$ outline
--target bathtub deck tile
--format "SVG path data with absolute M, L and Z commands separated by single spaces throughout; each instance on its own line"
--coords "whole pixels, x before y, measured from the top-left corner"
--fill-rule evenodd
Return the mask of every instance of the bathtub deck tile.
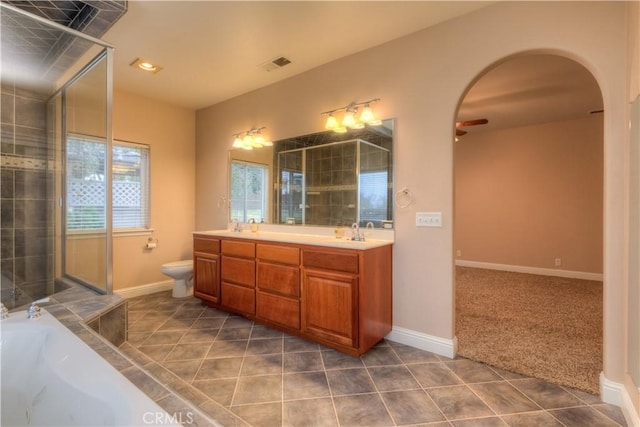
M 131 362 L 115 349 L 106 345 L 102 346 L 94 349 L 101 357 L 109 362 L 113 366 L 118 370 L 121 371 L 132 366 L 133 366 Z
M 215 426 L 218 424 L 213 421 L 208 419 L 206 415 L 185 402 L 174 394 L 171 394 L 156 401 L 156 403 L 178 422 L 184 426 L 188 427 L 209 426 Z
M 135 366 L 131 366 L 131 367 L 121 370 L 121 373 L 153 400 L 157 400 L 165 397 L 171 394 L 170 391 L 157 381 L 146 373 Z

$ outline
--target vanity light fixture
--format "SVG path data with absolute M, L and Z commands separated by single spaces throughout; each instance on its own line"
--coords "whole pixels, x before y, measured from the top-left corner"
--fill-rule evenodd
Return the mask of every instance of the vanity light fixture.
M 346 106 L 321 113 L 323 115 L 329 115 L 324 128 L 340 133 L 345 133 L 349 129 L 362 129 L 367 124 L 373 126 L 381 125 L 382 121 L 378 119 L 376 119 L 370 105 L 371 104 L 380 100 L 380 98 L 375 98 L 364 102 L 352 102 Z M 342 122 L 339 124 L 337 119 L 333 113 L 344 111 Z M 363 106 L 362 111 L 357 119 L 356 118 L 359 106 Z
M 150 72 L 154 74 L 157 73 L 162 70 L 162 67 L 147 60 L 142 58 L 137 58 L 132 63 L 131 61 L 130 66 L 138 68 L 144 71 Z
M 263 127 L 257 128 L 253 128 L 249 130 L 237 133 L 232 135 L 234 139 L 232 146 L 234 148 L 241 148 L 247 150 L 252 150 L 255 148 L 260 148 L 273 145 L 272 141 L 267 140 L 262 134 L 261 131 L 267 127 Z

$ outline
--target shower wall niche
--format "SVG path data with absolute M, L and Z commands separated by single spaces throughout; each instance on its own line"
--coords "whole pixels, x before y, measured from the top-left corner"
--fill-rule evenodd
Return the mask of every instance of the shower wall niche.
M 277 153 L 276 216 L 278 223 L 329 226 L 350 226 L 355 222 L 364 228 L 370 221 L 377 229 L 382 227 L 392 219 L 391 193 L 392 189 L 391 156 L 390 150 L 362 139 L 355 139 L 314 146 L 281 151 Z

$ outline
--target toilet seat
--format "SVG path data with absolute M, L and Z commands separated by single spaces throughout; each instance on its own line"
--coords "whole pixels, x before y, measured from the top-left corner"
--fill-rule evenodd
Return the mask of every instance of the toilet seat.
M 180 260 L 182 261 L 178 261 L 166 263 L 162 265 L 162 267 L 171 268 L 193 266 L 193 260 Z

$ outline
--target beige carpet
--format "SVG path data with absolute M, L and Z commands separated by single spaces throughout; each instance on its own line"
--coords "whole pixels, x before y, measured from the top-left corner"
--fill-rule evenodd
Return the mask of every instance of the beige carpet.
M 535 377 L 599 395 L 599 375 L 602 370 L 602 307 L 603 299 L 601 282 L 461 267 L 456 268 L 456 332 L 459 355 L 517 373 Z

